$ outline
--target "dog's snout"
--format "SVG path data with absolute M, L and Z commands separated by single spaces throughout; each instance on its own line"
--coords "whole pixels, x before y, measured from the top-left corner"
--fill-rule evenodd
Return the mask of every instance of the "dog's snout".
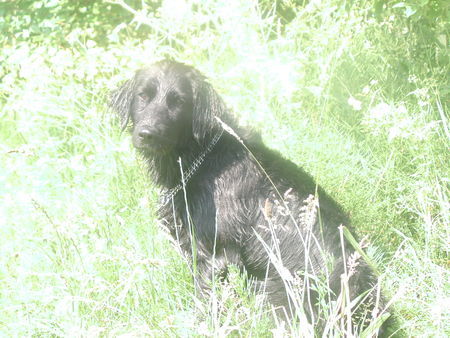
M 155 134 L 151 129 L 147 127 L 144 127 L 140 129 L 138 133 L 139 137 L 144 140 L 149 141 L 153 138 L 154 138 L 154 134 Z
M 163 130 L 160 128 L 156 128 L 151 125 L 144 125 L 135 129 L 133 133 L 133 143 L 135 147 L 140 149 L 155 150 L 160 150 L 165 148 Z

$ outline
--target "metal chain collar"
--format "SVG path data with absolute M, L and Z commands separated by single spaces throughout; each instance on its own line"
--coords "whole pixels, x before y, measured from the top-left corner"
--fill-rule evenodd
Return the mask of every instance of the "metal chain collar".
M 178 185 L 164 193 L 160 207 L 160 208 L 166 205 L 187 183 L 192 177 L 204 161 L 207 154 L 210 153 L 221 137 L 223 133 L 224 129 L 222 127 L 216 134 L 210 143 L 206 148 L 193 162 L 187 171 L 183 172 L 182 179 Z

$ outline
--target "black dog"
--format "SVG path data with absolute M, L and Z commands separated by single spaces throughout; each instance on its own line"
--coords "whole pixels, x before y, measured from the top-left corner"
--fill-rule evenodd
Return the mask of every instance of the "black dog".
M 342 224 L 348 225 L 349 221 L 337 203 L 320 188 L 307 173 L 277 153 L 264 146 L 259 138 L 240 130 L 219 96 L 201 74 L 193 68 L 173 61 L 163 61 L 141 70 L 113 94 L 112 106 L 120 115 L 124 128 L 131 122 L 133 144 L 148 162 L 151 175 L 155 182 L 166 189 L 160 210 L 160 216 L 185 253 L 196 262 L 195 286 L 200 294 L 207 295 L 213 278 L 226 276 L 228 265 L 233 264 L 246 271 L 259 291 L 267 294 L 270 302 L 289 317 L 301 311 L 312 321 L 321 323 L 317 304 L 320 297 L 317 286 L 322 285 L 329 289 L 327 301 L 336 300 L 341 290 L 342 275 L 348 276 L 349 300 L 365 294 L 363 305 L 359 306 L 360 318 L 374 308 L 374 289 L 375 279 L 370 269 L 346 243 L 344 256 L 338 227 Z

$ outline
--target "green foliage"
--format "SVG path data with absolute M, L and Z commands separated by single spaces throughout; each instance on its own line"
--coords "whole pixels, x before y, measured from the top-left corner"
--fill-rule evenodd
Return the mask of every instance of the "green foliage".
M 404 17 L 409 18 L 416 22 L 424 20 L 442 25 L 448 25 L 448 21 L 450 17 L 450 6 L 448 2 L 444 0 L 411 0 L 407 1 L 392 1 L 392 8 L 397 8 L 401 9 L 401 13 Z
M 75 42 L 85 44 L 89 39 L 99 44 L 106 44 L 111 31 L 120 24 L 132 20 L 133 16 L 110 3 L 102 1 L 81 0 L 77 1 L 64 0 L 60 1 L 52 0 L 18 0 L 0 3 L 0 31 L 2 35 L 2 43 L 13 43 L 17 41 L 31 41 L 35 44 L 52 41 L 52 44 L 67 47 Z M 141 1 L 133 1 L 130 5 L 137 6 Z
M 450 332 L 448 304 L 449 152 L 449 7 L 448 1 L 428 0 L 394 1 L 181 1 L 37 1 L 21 0 L 0 3 L 0 257 L 0 333 L 5 335 L 112 336 L 122 334 L 160 336 L 226 335 L 261 336 L 286 334 L 288 327 L 272 319 L 271 311 L 249 291 L 243 279 L 235 272 L 228 284 L 217 286 L 213 302 L 199 302 L 195 297 L 189 269 L 157 225 L 154 213 L 157 195 L 141 163 L 137 163 L 127 136 L 121 135 L 115 118 L 106 108 L 106 95 L 136 69 L 165 56 L 192 64 L 203 71 L 243 122 L 261 131 L 266 143 L 308 170 L 349 212 L 358 235 L 368 235 L 373 244 L 366 253 L 381 271 L 386 294 L 393 297 L 394 309 L 409 336 L 445 336 Z M 299 334 L 309 332 L 306 325 L 290 328 Z

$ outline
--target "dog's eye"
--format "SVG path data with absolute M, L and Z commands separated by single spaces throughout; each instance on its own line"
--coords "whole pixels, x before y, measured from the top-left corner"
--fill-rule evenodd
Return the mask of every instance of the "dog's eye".
M 138 96 L 140 100 L 144 101 L 148 101 L 149 98 L 147 94 L 143 92 L 139 93 L 138 92 Z
M 183 104 L 184 100 L 179 94 L 175 93 L 169 93 L 167 97 L 167 103 L 170 108 L 178 107 L 179 106 Z
M 149 85 L 151 86 L 147 86 L 138 91 L 137 95 L 139 99 L 139 101 L 144 102 L 149 102 L 153 100 L 155 98 L 156 94 L 157 91 L 155 86 L 153 85 Z

